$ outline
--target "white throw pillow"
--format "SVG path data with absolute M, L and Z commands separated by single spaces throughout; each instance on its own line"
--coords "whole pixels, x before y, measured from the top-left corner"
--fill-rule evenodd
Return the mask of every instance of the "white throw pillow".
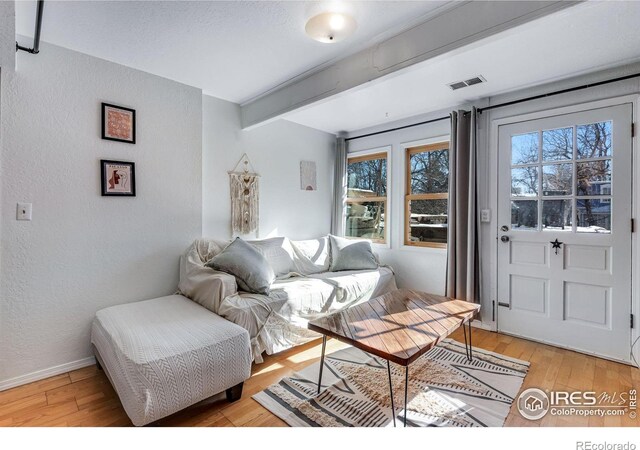
M 277 278 L 287 277 L 291 272 L 295 272 L 296 268 L 294 262 L 294 251 L 288 238 L 284 237 L 276 237 L 260 240 L 246 241 L 255 247 L 267 260 L 271 266 Z
M 297 271 L 303 274 L 311 274 L 325 272 L 329 271 L 330 259 L 330 255 L 328 237 L 326 236 L 316 239 L 295 241 L 291 241 L 292 246 L 296 254 L 296 261 Z

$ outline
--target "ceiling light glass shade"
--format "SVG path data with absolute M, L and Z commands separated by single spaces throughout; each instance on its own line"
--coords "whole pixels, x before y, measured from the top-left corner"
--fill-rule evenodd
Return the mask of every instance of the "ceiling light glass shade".
M 308 20 L 305 30 L 308 35 L 315 40 L 325 43 L 332 43 L 341 41 L 351 35 L 355 30 L 357 26 L 354 18 L 343 13 L 327 12 L 315 16 Z

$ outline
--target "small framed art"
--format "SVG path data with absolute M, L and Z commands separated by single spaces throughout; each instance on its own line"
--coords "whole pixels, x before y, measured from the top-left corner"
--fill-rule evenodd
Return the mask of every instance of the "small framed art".
M 102 103 L 102 139 L 135 144 L 136 138 L 136 114 L 135 110 L 106 103 Z
M 135 175 L 135 163 L 131 162 L 104 160 L 101 160 L 101 190 L 102 196 L 136 196 Z
M 316 163 L 312 161 L 300 161 L 300 186 L 301 190 L 312 191 L 317 190 L 317 182 L 316 167 Z

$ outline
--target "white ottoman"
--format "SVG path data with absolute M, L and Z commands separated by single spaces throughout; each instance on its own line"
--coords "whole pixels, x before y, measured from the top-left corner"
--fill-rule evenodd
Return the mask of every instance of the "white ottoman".
M 224 319 L 179 294 L 150 300 L 111 307 L 98 311 L 92 325 L 91 339 L 97 360 L 104 369 L 133 424 L 139 426 L 151 423 L 225 390 L 229 401 L 240 399 L 243 381 L 250 377 L 251 363 L 250 337 L 246 330 Z

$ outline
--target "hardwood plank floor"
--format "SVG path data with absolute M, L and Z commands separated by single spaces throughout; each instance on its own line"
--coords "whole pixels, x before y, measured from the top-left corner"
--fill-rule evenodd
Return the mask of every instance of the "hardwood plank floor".
M 115 392 L 103 372 L 95 365 L 1 392 L 0 393 L 0 426 L 131 426 Z M 473 329 L 473 346 L 532 362 L 531 367 L 522 388 L 560 389 L 617 392 L 640 387 L 640 370 L 629 366 L 505 335 Z M 242 399 L 229 404 L 222 393 L 157 422 L 158 426 L 263 427 L 287 426 L 286 424 L 252 399 L 252 395 L 300 369 L 319 360 L 322 343 L 318 340 L 275 355 L 265 357 L 264 363 L 253 366 L 251 378 L 245 382 Z M 640 421 L 627 417 L 559 417 L 548 415 L 540 421 L 532 422 L 522 418 L 513 405 L 504 426 L 640 426 Z M 331 338 L 327 343 L 328 354 L 347 346 Z M 462 330 L 458 330 L 452 337 L 463 342 Z

